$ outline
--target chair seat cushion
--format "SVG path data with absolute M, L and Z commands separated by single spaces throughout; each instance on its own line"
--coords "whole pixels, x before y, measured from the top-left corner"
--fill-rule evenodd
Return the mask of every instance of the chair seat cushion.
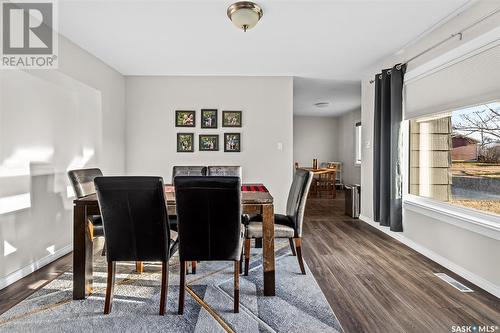
M 170 234 L 170 245 L 169 254 L 170 258 L 172 256 L 177 252 L 179 243 L 178 240 L 178 236 L 177 232 L 173 231 L 171 231 Z
M 242 217 L 242 223 L 246 225 L 248 225 L 248 223 L 255 221 L 262 222 L 262 215 L 260 214 L 243 214 Z
M 275 224 L 287 226 L 293 229 L 294 229 L 295 225 L 291 218 L 289 216 L 280 214 L 276 214 L 274 215 L 275 219 Z
M 255 221 L 248 224 L 246 229 L 247 233 L 246 238 L 262 238 L 263 236 L 262 222 L 257 222 Z M 295 233 L 293 228 L 285 225 L 279 224 L 275 224 L 274 230 L 275 232 L 275 238 L 293 238 Z
M 261 214 L 245 214 L 244 213 L 242 222 L 246 225 L 251 222 L 262 222 L 263 218 Z M 292 227 L 294 227 L 293 221 L 286 215 L 276 214 L 275 215 L 275 223 L 278 224 L 286 225 Z
M 97 237 L 104 236 L 104 233 L 102 219 L 100 215 L 94 215 L 90 217 L 93 225 L 93 231 L 94 237 Z
M 176 251 L 177 253 L 179 243 L 178 238 L 178 231 L 177 227 L 178 225 L 177 216 L 173 215 L 169 215 L 170 236 L 170 256 L 172 256 Z

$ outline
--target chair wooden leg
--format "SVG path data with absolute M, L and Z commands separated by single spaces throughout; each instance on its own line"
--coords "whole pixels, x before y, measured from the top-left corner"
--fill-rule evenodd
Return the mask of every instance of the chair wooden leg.
M 105 256 L 106 254 L 106 244 L 104 241 L 102 252 L 101 251 L 101 256 Z
M 179 295 L 178 314 L 182 315 L 184 311 L 185 295 L 185 286 L 186 266 L 186 261 L 181 261 L 180 264 L 180 276 Z
M 240 297 L 239 286 L 239 278 L 240 266 L 240 262 L 236 260 L 234 263 L 234 313 L 239 313 L 239 302 Z
M 140 274 L 142 274 L 144 271 L 144 263 L 141 261 L 137 261 L 136 264 L 136 272 Z
M 196 274 L 197 261 L 193 261 L 191 262 L 192 270 L 192 274 Z
M 240 257 L 239 272 L 241 276 L 243 273 L 243 262 L 244 252 L 242 249 Z
M 249 270 L 250 252 L 251 244 L 251 239 L 247 238 L 245 240 L 245 271 L 244 275 L 247 276 L 248 276 Z
M 113 297 L 114 290 L 115 276 L 115 271 L 116 263 L 114 262 L 108 262 L 107 283 L 106 293 L 105 300 L 104 314 L 108 314 L 111 312 Z
M 293 238 L 289 238 L 289 242 L 291 250 L 293 256 L 296 256 L 296 252 L 293 240 Z
M 166 301 L 168 294 L 168 288 L 169 272 L 169 268 L 168 261 L 164 261 L 163 263 L 162 261 L 162 270 L 161 283 L 160 304 L 160 308 L 159 313 L 162 317 L 165 313 Z
M 301 273 L 305 275 L 306 274 L 303 261 L 301 245 L 301 239 L 299 236 L 298 238 L 294 238 L 298 262 L 300 267 Z

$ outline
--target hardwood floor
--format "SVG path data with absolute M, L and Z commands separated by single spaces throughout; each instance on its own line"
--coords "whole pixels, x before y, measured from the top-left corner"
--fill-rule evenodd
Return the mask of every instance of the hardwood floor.
M 1 290 L 0 291 L 0 315 L 23 300 L 56 278 L 63 273 L 71 269 L 72 261 L 72 252 L 47 265 Z
M 355 332 L 450 332 L 453 325 L 470 325 L 474 324 L 500 326 L 500 300 L 487 293 L 376 229 L 358 220 L 354 220 L 344 216 L 344 206 L 343 193 L 339 191 L 337 199 L 325 198 L 311 198 L 308 202 L 304 227 L 303 246 L 305 259 L 338 318 L 346 333 Z M 70 254 L 0 291 L 0 314 L 4 312 L 70 268 L 72 264 L 72 255 Z M 445 272 L 474 290 L 474 293 L 461 293 L 433 275 L 434 272 Z
M 337 199 L 325 198 L 309 198 L 305 216 L 303 242 L 305 259 L 338 318 L 346 333 L 353 332 L 451 332 L 453 325 L 487 325 L 500 326 L 500 299 L 489 294 L 378 230 L 361 221 L 352 219 L 344 215 L 344 206 L 343 193 L 339 193 Z M 474 293 L 462 293 L 435 276 L 434 272 L 444 272 L 473 289 Z

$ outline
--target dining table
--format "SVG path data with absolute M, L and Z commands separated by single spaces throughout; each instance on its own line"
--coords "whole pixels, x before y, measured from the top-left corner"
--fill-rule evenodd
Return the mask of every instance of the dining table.
M 93 242 L 94 238 L 93 233 L 93 225 L 90 218 L 91 216 L 100 215 L 100 212 L 96 193 L 84 197 L 75 199 L 73 205 L 73 298 L 75 300 L 84 299 L 92 293 L 93 289 Z M 262 184 L 243 184 L 241 194 L 242 212 L 245 214 L 261 214 L 263 222 L 263 292 L 265 296 L 275 296 L 275 260 L 274 237 L 274 200 L 272 196 Z M 165 185 L 165 194 L 167 209 L 169 215 L 176 215 L 176 204 L 175 191 L 171 185 Z
M 305 170 L 312 172 L 314 177 L 316 178 L 317 182 L 314 182 L 313 186 L 314 190 L 318 193 L 320 189 L 320 184 L 324 183 L 333 182 L 333 186 L 331 188 L 334 199 L 336 196 L 336 190 L 335 181 L 337 172 L 336 168 L 332 168 L 324 167 L 326 168 L 303 167 L 299 168 Z

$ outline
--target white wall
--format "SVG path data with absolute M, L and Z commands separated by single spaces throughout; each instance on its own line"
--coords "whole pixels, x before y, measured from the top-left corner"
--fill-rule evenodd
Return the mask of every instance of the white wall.
M 404 236 L 428 250 L 433 254 L 437 254 L 445 259 L 444 265 L 447 266 L 454 264 L 460 267 L 464 272 L 471 272 L 477 276 L 467 277 L 487 290 L 493 293 L 497 290 L 500 285 L 500 255 L 500 241 L 456 226 L 451 225 L 438 219 L 427 216 L 409 209 L 405 209 L 404 212 L 405 227 Z M 500 297 L 498 293 L 495 294 Z
M 331 117 L 313 117 L 295 116 L 293 119 L 293 158 L 294 162 L 298 162 L 300 166 L 312 166 L 312 159 L 317 158 L 319 163 L 323 162 L 336 161 L 338 154 L 339 144 L 337 140 L 337 118 Z
M 162 175 L 167 183 L 171 180 L 171 170 L 174 165 L 241 165 L 243 169 L 243 182 L 262 182 L 268 187 L 275 200 L 275 208 L 277 212 L 284 212 L 293 170 L 293 134 L 292 121 L 293 79 L 289 77 L 126 77 L 126 122 L 127 142 L 126 158 L 127 174 Z M 219 133 L 220 152 L 198 152 L 198 137 L 199 133 Z M 200 129 L 200 108 L 215 108 L 219 110 L 219 129 Z M 176 136 L 178 132 L 195 132 L 195 153 L 176 153 Z M 174 128 L 174 112 L 178 110 L 196 110 L 196 128 Z M 242 110 L 243 128 L 221 128 L 221 110 Z M 241 132 L 241 153 L 224 153 L 223 148 L 223 132 Z M 278 143 L 282 143 L 282 150 L 278 150 Z
M 72 246 L 72 199 L 68 189 L 69 182 L 66 175 L 68 169 L 93 166 L 100 166 L 107 174 L 124 172 L 125 79 L 122 75 L 66 39 L 60 36 L 59 45 L 59 69 L 26 71 L 8 70 L 0 71 L 0 289 L 71 250 Z
M 415 244 L 414 248 L 435 260 L 492 293 L 500 297 L 500 272 L 498 265 L 499 241 L 415 212 L 410 212 L 405 208 L 403 223 L 404 231 L 402 237 L 410 244 Z M 373 204 L 372 200 L 373 188 L 372 178 L 373 170 L 373 119 L 374 85 L 369 82 L 378 71 L 410 58 L 436 43 L 448 37 L 491 13 L 499 5 L 493 1 L 478 1 L 466 11 L 448 21 L 433 31 L 407 47 L 399 54 L 389 57 L 373 68 L 372 72 L 362 81 L 362 108 L 363 142 L 362 157 L 363 161 L 361 173 L 362 183 L 361 213 L 364 220 L 369 221 L 373 218 Z M 496 15 L 484 23 L 477 26 L 463 35 L 462 42 L 457 38 L 449 42 L 411 63 L 408 68 L 408 72 L 413 69 L 500 25 L 500 18 Z
M 374 99 L 375 95 L 374 86 L 367 79 L 362 81 L 361 117 L 362 127 L 362 147 L 361 156 L 362 160 L 361 171 L 361 185 L 362 189 L 361 194 L 361 207 L 360 214 L 365 217 L 372 219 L 373 217 L 373 139 L 374 114 Z
M 101 101 L 102 113 L 102 153 L 99 161 L 99 165 L 105 174 L 123 174 L 125 169 L 125 79 L 123 75 L 67 39 L 62 36 L 59 41 L 59 71 L 99 91 L 102 97 Z M 93 125 L 91 124 L 85 124 L 85 128 Z
M 361 110 L 355 110 L 336 117 L 316 117 L 294 116 L 294 132 L 293 151 L 294 161 L 299 163 L 300 166 L 312 166 L 312 158 L 317 158 L 319 163 L 333 161 L 339 161 L 343 162 L 344 169 L 343 180 L 345 184 L 360 184 L 361 172 L 361 168 L 355 165 L 355 123 L 361 121 Z
M 360 184 L 361 180 L 361 169 L 359 165 L 355 165 L 355 124 L 361 120 L 361 110 L 354 110 L 338 117 L 337 129 L 337 136 L 338 154 L 337 160 L 343 162 L 343 180 L 345 184 Z

